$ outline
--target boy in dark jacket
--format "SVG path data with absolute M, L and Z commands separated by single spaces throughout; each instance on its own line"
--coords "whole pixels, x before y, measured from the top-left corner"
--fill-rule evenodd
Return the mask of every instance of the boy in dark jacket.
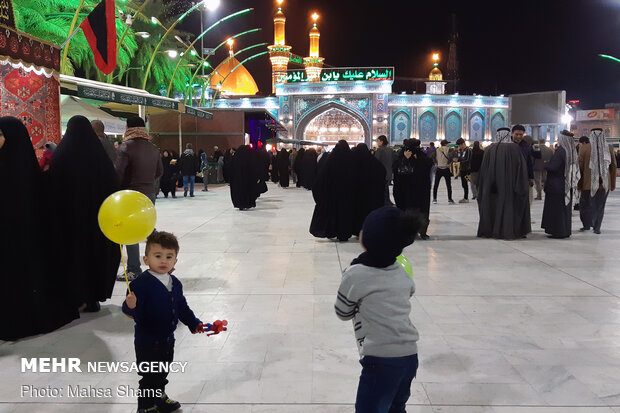
M 147 239 L 144 261 L 149 268 L 130 283 L 131 292 L 123 303 L 122 311 L 135 321 L 135 340 L 136 362 L 160 362 L 169 363 L 173 361 L 174 343 L 174 333 L 179 320 L 187 326 L 193 334 L 203 332 L 203 324 L 190 309 L 184 296 L 181 283 L 175 276 L 170 274 L 176 264 L 179 245 L 176 237 L 171 233 L 154 231 Z M 165 392 L 167 372 L 140 372 L 142 378 L 139 383 L 138 413 L 165 413 L 174 411 L 180 408 L 180 403 L 169 398 Z
M 396 260 L 404 248 L 413 242 L 420 225 L 420 218 L 393 207 L 382 207 L 370 213 L 364 222 L 359 241 L 365 250 L 344 272 L 335 305 L 335 312 L 340 319 L 352 321 L 363 368 L 360 378 L 355 407 L 355 413 L 405 412 L 405 406 L 410 394 L 411 381 L 416 375 L 418 364 L 417 348 L 418 332 L 410 319 L 411 306 L 410 299 L 415 291 L 414 281 Z

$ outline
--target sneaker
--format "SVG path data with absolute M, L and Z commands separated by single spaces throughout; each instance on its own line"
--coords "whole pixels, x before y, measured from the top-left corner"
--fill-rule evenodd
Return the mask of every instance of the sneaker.
M 599 230 L 594 229 L 594 231 L 593 229 L 594 234 L 601 234 L 601 231 Z
M 158 412 L 165 413 L 167 413 L 175 411 L 181 408 L 181 404 L 177 401 L 169 398 L 165 393 L 157 402 L 157 404 Z
M 155 405 L 148 408 L 138 408 L 137 413 L 159 413 L 163 411 L 159 410 L 157 406 Z
M 448 204 L 452 204 L 452 205 L 456 203 L 452 200 L 447 201 L 450 203 Z
M 195 197 L 194 194 L 190 194 L 190 197 Z
M 590 229 L 591 228 L 581 227 L 579 230 L 580 232 L 589 231 Z
M 467 199 L 461 199 L 459 202 L 460 204 L 469 203 L 469 200 Z
M 184 197 L 188 197 L 187 196 L 188 191 L 184 191 Z
M 433 202 L 433 204 L 437 204 L 437 200 L 435 199 L 431 202 Z
M 128 271 L 127 274 L 127 278 L 129 282 L 130 282 L 136 279 L 137 275 L 134 273 L 130 271 Z M 122 272 L 118 274 L 116 280 L 119 281 L 125 281 L 125 274 L 126 273 Z

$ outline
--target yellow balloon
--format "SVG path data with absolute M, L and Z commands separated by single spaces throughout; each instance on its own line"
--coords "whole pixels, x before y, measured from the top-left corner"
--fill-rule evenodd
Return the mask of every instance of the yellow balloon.
M 157 217 L 155 207 L 149 198 L 143 194 L 139 192 L 131 190 L 125 190 L 114 193 L 105 199 L 100 208 L 98 216 L 99 225 L 102 231 L 107 238 L 116 243 L 123 245 L 129 245 L 136 244 L 146 239 L 153 231 L 155 227 Z

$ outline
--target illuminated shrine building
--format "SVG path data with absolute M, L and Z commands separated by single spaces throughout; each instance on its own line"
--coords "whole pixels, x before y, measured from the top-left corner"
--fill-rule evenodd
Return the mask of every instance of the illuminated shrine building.
M 285 26 L 286 20 L 282 7 L 283 0 L 278 0 L 278 7 L 274 17 L 274 43 L 269 48 L 272 71 L 272 93 L 276 96 L 264 97 L 216 99 L 214 106 L 220 108 L 259 108 L 269 111 L 285 129 L 277 133 L 281 141 L 292 143 L 306 141 L 332 145 L 342 138 L 353 144 L 362 142 L 375 147 L 377 136 L 386 135 L 391 144 L 400 144 L 404 139 L 417 138 L 426 144 L 447 139 L 453 142 L 462 137 L 467 141 L 490 141 L 496 130 L 510 124 L 509 98 L 501 96 L 466 96 L 455 94 L 445 95 L 446 84 L 439 66 L 439 54 L 433 55 L 434 64 L 426 82 L 426 94 L 394 94 L 392 88 L 395 76 L 393 67 L 380 67 L 336 68 L 325 66 L 319 47 L 320 34 L 317 23 L 318 13 L 312 16 L 314 22 L 309 32 L 309 55 L 303 58 L 293 53 L 285 38 Z M 222 73 L 235 65 L 227 62 L 225 67 L 216 69 Z
M 210 81 L 210 87 L 216 89 L 221 83 L 220 92 L 222 95 L 235 96 L 243 95 L 244 96 L 254 95 L 258 92 L 258 88 L 254 79 L 247 69 L 235 58 L 232 46 L 232 41 L 229 44 L 230 49 L 228 58 L 226 59 L 216 67 Z

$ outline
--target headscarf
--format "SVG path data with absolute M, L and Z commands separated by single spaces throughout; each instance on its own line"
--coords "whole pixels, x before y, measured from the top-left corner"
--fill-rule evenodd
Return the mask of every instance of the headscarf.
M 147 131 L 145 127 L 128 127 L 123 137 L 123 141 L 127 141 L 133 139 L 139 138 L 143 138 L 149 140 L 153 139 L 152 138 Z
M 605 191 L 609 191 L 609 167 L 611 163 L 611 155 L 602 129 L 592 129 L 590 134 L 591 152 L 590 160 L 591 178 L 591 191 L 596 192 L 599 187 L 599 185 L 603 187 Z
M 498 128 L 497 131 L 493 141 L 495 143 L 512 143 L 510 129 L 508 128 Z
M 565 177 L 565 205 L 568 205 L 572 203 L 571 192 L 576 195 L 577 189 L 577 184 L 580 178 L 578 155 L 573 140 L 573 134 L 565 130 L 561 132 L 559 139 L 559 145 L 564 149 L 566 154 L 565 171 L 564 175 Z

